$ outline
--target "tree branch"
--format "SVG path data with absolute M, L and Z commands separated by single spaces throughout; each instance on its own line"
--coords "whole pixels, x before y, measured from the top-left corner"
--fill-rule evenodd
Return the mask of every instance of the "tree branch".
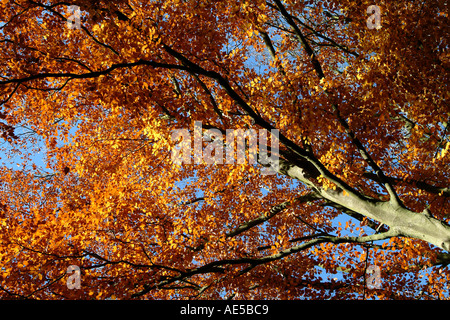
M 283 4 L 282 4 L 280 0 L 273 0 L 282 15 L 286 20 L 289 25 L 290 25 L 301 44 L 307 54 L 310 58 L 317 75 L 320 79 L 324 78 L 324 74 L 321 65 L 318 60 L 314 51 L 310 46 L 306 40 L 306 39 L 291 16 L 287 11 Z
M 242 233 L 248 230 L 253 227 L 263 223 L 267 221 L 283 210 L 292 205 L 290 201 L 285 201 L 271 208 L 268 213 L 265 213 L 254 219 L 242 224 L 230 232 L 226 233 L 226 237 L 233 237 Z M 293 201 L 297 202 L 306 202 L 321 199 L 313 192 L 308 193 L 308 194 L 298 197 Z
M 68 3 L 62 2 L 59 3 L 54 5 L 45 5 L 41 3 L 30 0 L 29 1 L 29 2 L 38 6 L 44 8 L 55 15 L 64 20 L 67 22 L 69 20 L 60 13 L 52 9 L 57 5 L 69 5 Z M 119 53 L 113 48 L 109 45 L 105 44 L 101 42 L 92 35 L 86 27 L 82 26 L 81 27 L 81 28 L 93 41 L 102 46 L 106 48 L 112 52 L 119 57 Z
M 442 195 L 445 197 L 450 197 L 450 187 L 438 187 L 425 182 L 413 179 L 404 180 L 404 179 L 393 177 L 388 177 L 389 182 L 393 184 L 399 184 L 403 183 L 414 186 L 422 190 L 435 194 Z M 364 177 L 377 182 L 380 183 L 379 177 L 371 172 L 366 172 L 362 175 Z
M 128 63 L 122 63 L 112 64 L 109 68 L 99 71 L 84 73 L 80 74 L 74 73 L 54 73 L 50 72 L 37 74 L 17 79 L 11 79 L 0 81 L 0 85 L 2 84 L 15 83 L 21 83 L 39 79 L 56 78 L 84 79 L 92 78 L 101 76 L 109 74 L 113 71 L 120 68 L 130 68 L 136 66 L 150 66 L 156 68 L 176 69 L 181 70 L 189 70 L 184 66 L 178 65 L 140 59 L 139 61 Z
M 345 243 L 364 243 L 370 241 L 382 240 L 399 235 L 396 231 L 390 230 L 390 231 L 383 233 L 360 237 L 346 237 L 324 236 L 313 239 L 305 243 L 280 251 L 273 255 L 265 256 L 258 258 L 249 258 L 247 257 L 235 259 L 227 259 L 214 261 L 197 268 L 193 269 L 174 277 L 165 280 L 153 285 L 144 285 L 144 288 L 138 292 L 132 294 L 132 298 L 135 298 L 144 295 L 152 290 L 177 281 L 180 281 L 198 274 L 213 273 L 217 272 L 221 273 L 225 272 L 222 266 L 231 265 L 239 265 L 248 264 L 250 265 L 239 273 L 242 274 L 249 271 L 258 265 L 267 263 L 281 259 L 294 253 L 306 250 L 315 245 L 323 243 L 332 243 L 336 244 Z
M 372 167 L 389 194 L 391 202 L 400 207 L 404 207 L 391 184 L 388 181 L 381 169 L 371 157 L 364 146 L 359 140 L 349 126 L 346 120 L 341 115 L 337 104 L 332 101 L 330 92 L 326 90 L 325 92 L 329 98 L 331 104 L 339 122 L 343 127 L 345 131 L 359 151 L 363 159 Z M 313 50 L 295 22 L 293 18 L 286 10 L 280 0 L 273 0 L 281 13 L 293 30 L 305 51 L 310 58 L 319 79 L 325 78 L 325 76 L 322 67 L 315 54 L 314 50 Z

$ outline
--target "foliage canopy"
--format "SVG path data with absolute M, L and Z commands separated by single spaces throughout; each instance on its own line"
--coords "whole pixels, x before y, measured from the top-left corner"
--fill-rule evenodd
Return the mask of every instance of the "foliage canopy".
M 190 298 L 281 299 L 448 299 L 450 249 L 449 90 L 448 18 L 445 0 L 419 1 L 379 1 L 381 28 L 369 28 L 367 9 L 374 1 L 253 0 L 231 1 L 182 0 L 128 1 L 86 1 L 0 0 L 0 128 L 3 139 L 0 173 L 0 297 L 7 299 L 174 299 Z M 177 142 L 170 138 L 175 129 L 193 129 L 193 121 L 201 121 L 204 129 L 278 129 L 280 134 L 279 173 L 261 176 L 260 166 L 251 164 L 174 164 L 170 154 Z M 70 289 L 65 285 L 70 264 L 81 268 L 81 289 Z M 80 7 L 80 28 L 68 28 L 74 17 L 69 5 Z M 370 286 L 369 266 L 378 266 L 380 286 Z M 35 159 L 43 154 L 43 165 Z

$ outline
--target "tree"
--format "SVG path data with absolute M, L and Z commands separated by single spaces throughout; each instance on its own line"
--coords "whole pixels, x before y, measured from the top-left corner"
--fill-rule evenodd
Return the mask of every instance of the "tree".
M 331 1 L 254 0 L 232 1 L 177 0 L 157 1 L 78 1 L 5 0 L 1 1 L 0 112 L 4 160 L 1 168 L 0 217 L 1 298 L 84 299 L 252 298 L 362 299 L 448 299 L 450 235 L 449 104 L 448 17 L 444 0 L 410 1 Z M 182 143 L 172 135 L 180 129 L 194 136 L 194 122 L 200 122 L 204 131 L 215 132 L 210 138 L 221 145 L 219 136 L 230 129 L 278 132 L 279 152 L 270 144 L 271 164 L 245 163 L 192 161 L 177 163 L 171 155 Z M 71 270 L 79 270 L 81 279 L 68 285 Z M 260 169 L 270 165 L 278 172 L 262 175 Z M 42 153 L 44 166 L 36 159 Z

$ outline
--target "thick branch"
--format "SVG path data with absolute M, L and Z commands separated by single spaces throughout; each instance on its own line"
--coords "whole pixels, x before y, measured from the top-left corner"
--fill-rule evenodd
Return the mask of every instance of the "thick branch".
M 265 213 L 254 219 L 245 223 L 241 224 L 240 226 L 226 234 L 227 237 L 233 237 L 242 233 L 257 225 L 261 224 L 270 219 L 280 212 L 292 205 L 290 201 L 286 201 L 271 208 L 268 213 Z M 320 198 L 314 193 L 312 192 L 305 195 L 296 198 L 294 202 L 305 202 L 315 200 Z
M 209 98 L 213 109 L 220 118 L 223 119 L 223 116 L 221 111 L 218 106 L 214 97 L 212 93 L 203 81 L 199 78 L 197 74 L 190 72 L 190 73 L 199 84 L 207 95 L 208 95 Z
M 306 39 L 291 16 L 287 11 L 283 4 L 282 4 L 280 0 L 274 0 L 274 1 L 280 12 L 286 20 L 289 25 L 290 25 L 301 44 L 307 54 L 310 58 L 314 68 L 319 78 L 320 79 L 324 78 L 324 74 L 321 66 L 318 60 L 314 51 L 310 46 L 306 40 Z
M 131 68 L 131 67 L 144 65 L 149 66 L 156 68 L 176 69 L 181 70 L 188 70 L 185 66 L 178 65 L 146 60 L 141 59 L 141 60 L 134 62 L 128 63 L 124 63 L 112 64 L 109 68 L 99 71 L 84 73 L 80 74 L 74 73 L 54 73 L 50 72 L 37 74 L 17 79 L 11 79 L 0 81 L 0 85 L 2 84 L 15 83 L 21 83 L 39 79 L 58 78 L 84 79 L 93 78 L 109 74 L 113 71 L 120 68 Z
M 404 207 L 400 207 L 389 201 L 384 202 L 366 197 L 343 186 L 335 189 L 326 189 L 316 186 L 306 178 L 302 168 L 289 163 L 282 159 L 278 159 L 279 165 L 279 173 L 292 177 L 302 182 L 309 183 L 316 192 L 331 204 L 341 207 L 350 212 L 354 212 L 380 222 L 392 229 L 394 229 L 402 235 L 426 241 L 436 246 L 448 251 L 450 250 L 450 226 L 439 220 L 434 218 L 430 215 L 411 211 Z
M 277 63 L 277 58 L 275 49 L 271 40 L 269 36 L 265 31 L 261 30 L 259 30 L 259 32 L 261 35 L 265 44 L 265 45 L 269 52 L 272 59 L 276 64 L 278 69 L 282 75 L 286 77 L 286 73 L 281 65 Z
M 228 96 L 232 99 L 251 117 L 252 117 L 256 124 L 267 130 L 277 129 L 260 116 L 232 87 L 227 79 L 217 72 L 206 70 L 169 46 L 162 44 L 167 53 L 171 55 L 182 63 L 186 70 L 208 77 L 217 81 L 220 86 L 227 92 Z M 279 140 L 288 148 L 301 157 L 312 157 L 312 154 L 311 154 L 289 139 L 281 133 L 279 133 Z

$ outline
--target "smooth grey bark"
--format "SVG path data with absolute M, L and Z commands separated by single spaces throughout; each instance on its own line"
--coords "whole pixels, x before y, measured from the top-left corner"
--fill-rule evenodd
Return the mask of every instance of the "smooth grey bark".
M 324 189 L 307 178 L 308 172 L 302 168 L 283 159 L 278 159 L 274 167 L 279 168 L 278 172 L 282 174 L 298 180 L 315 190 L 318 195 L 330 202 L 384 224 L 388 226 L 391 231 L 393 236 L 404 236 L 423 240 L 438 247 L 450 252 L 450 226 L 435 218 L 425 211 L 423 212 L 414 212 L 400 205 L 395 201 L 382 201 L 366 197 L 356 192 L 352 189 L 341 185 L 336 189 Z

